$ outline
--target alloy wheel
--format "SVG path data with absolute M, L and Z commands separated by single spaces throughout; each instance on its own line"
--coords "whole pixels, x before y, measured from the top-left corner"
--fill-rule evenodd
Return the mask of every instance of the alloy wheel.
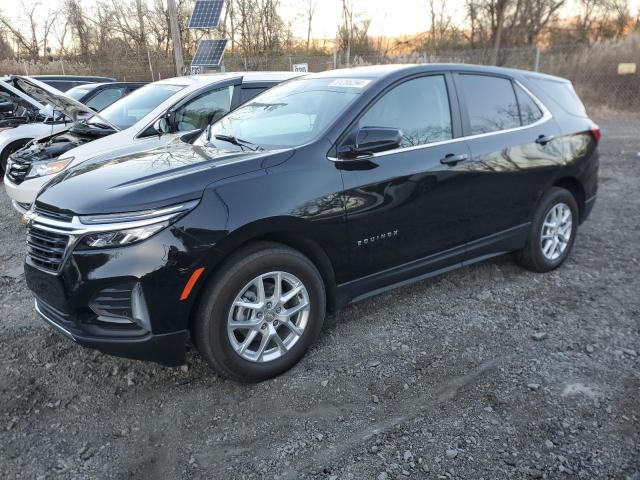
M 308 291 L 302 282 L 295 275 L 281 271 L 274 271 L 257 276 L 245 285 L 235 297 L 227 317 L 227 329 L 229 341 L 235 352 L 245 360 L 262 363 L 275 360 L 286 354 L 300 339 L 309 321 L 310 303 Z
M 553 261 L 557 260 L 565 251 L 571 238 L 572 230 L 572 212 L 568 205 L 564 203 L 558 203 L 550 209 L 545 218 L 542 227 L 540 245 L 543 255 L 547 259 Z

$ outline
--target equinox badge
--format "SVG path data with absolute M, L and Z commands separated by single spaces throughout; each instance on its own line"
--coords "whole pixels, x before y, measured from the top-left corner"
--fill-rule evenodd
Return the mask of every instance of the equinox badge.
M 365 238 L 357 241 L 357 246 L 368 245 L 382 240 L 389 239 L 398 235 L 398 229 L 384 233 Z

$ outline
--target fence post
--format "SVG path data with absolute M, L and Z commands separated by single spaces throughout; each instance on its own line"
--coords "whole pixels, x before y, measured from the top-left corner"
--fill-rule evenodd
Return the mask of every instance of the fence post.
M 292 58 L 293 57 L 289 56 L 289 71 L 292 71 Z
M 540 48 L 537 46 L 536 45 L 535 54 L 534 67 L 534 71 L 538 72 L 539 68 L 540 56 Z
M 337 69 L 337 50 L 334 46 L 333 55 L 333 69 Z
M 423 63 L 428 63 L 427 58 L 427 54 L 425 50 L 423 53 Z

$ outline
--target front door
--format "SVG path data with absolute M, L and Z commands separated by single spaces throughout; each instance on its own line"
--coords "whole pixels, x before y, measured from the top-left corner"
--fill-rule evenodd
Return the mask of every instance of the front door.
M 394 86 L 383 94 L 367 108 L 353 127 L 355 131 L 364 127 L 385 127 L 401 129 L 403 137 L 400 148 L 374 154 L 342 170 L 345 189 L 345 199 L 353 276 L 352 293 L 356 298 L 360 292 L 375 290 L 458 262 L 463 253 L 454 249 L 464 243 L 469 233 L 467 195 L 464 165 L 471 155 L 465 141 L 457 137 L 459 133 L 457 106 L 451 82 L 447 74 L 434 74 L 410 79 Z M 440 254 L 454 248 L 450 254 Z

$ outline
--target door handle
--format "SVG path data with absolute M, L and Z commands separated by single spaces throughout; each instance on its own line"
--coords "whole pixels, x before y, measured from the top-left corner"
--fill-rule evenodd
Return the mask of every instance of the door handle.
M 536 143 L 544 146 L 545 145 L 554 139 L 554 136 L 552 135 L 546 136 L 548 135 L 539 135 L 535 141 Z
M 469 159 L 469 155 L 465 154 L 459 154 L 457 155 L 452 153 L 448 153 L 444 158 L 440 159 L 440 163 L 446 165 L 454 166 L 459 163 L 465 161 Z

